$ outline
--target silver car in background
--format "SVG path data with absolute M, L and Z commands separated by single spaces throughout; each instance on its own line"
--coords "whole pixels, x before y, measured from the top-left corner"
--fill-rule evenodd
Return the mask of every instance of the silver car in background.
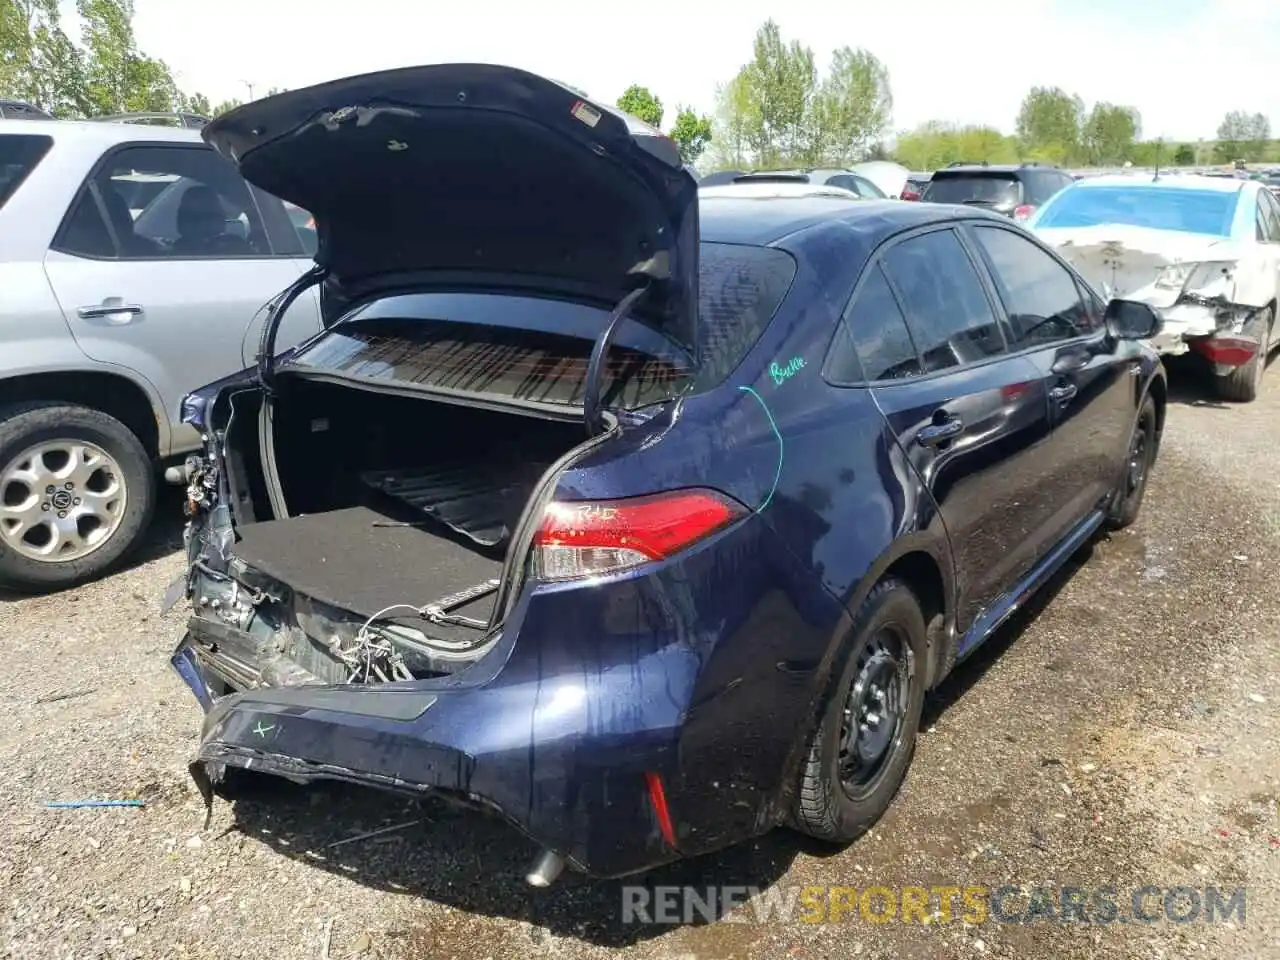
M 193 389 L 241 370 L 254 361 L 262 306 L 313 266 L 314 236 L 305 225 L 310 216 L 243 182 L 235 168 L 202 142 L 198 132 L 179 115 L 180 125 L 0 119 L 0 470 L 0 586 L 30 591 L 65 587 L 99 575 L 127 553 L 147 526 L 154 501 L 158 467 L 200 447 L 200 435 L 180 420 L 181 400 Z M 313 293 L 293 303 L 275 345 L 283 350 L 320 329 L 319 302 Z

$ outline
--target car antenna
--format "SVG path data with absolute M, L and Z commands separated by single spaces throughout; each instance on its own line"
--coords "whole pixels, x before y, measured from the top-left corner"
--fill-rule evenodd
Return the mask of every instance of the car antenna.
M 1160 165 L 1162 149 L 1162 139 L 1158 138 L 1155 145 L 1155 167 L 1152 182 L 1157 182 L 1160 174 Z

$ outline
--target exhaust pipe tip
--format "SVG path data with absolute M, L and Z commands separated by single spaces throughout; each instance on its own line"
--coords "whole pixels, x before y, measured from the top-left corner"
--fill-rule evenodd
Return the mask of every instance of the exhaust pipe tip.
M 563 871 L 566 865 L 566 861 L 564 857 L 550 850 L 543 850 L 535 860 L 525 877 L 526 883 L 534 888 L 547 888 L 555 882 Z

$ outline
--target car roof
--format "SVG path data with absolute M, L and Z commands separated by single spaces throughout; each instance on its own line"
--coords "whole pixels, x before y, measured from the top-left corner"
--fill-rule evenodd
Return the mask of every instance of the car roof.
M 1155 188 L 1177 188 L 1228 193 L 1241 192 L 1250 181 L 1231 177 L 1217 177 L 1195 174 L 1173 174 L 1154 176 L 1148 173 L 1132 174 L 1112 174 L 1095 176 L 1077 182 L 1076 189 L 1093 189 L 1099 187 L 1124 187 L 1137 190 Z
M 821 183 L 787 182 L 762 180 L 722 184 L 700 187 L 699 198 L 736 197 L 756 199 L 775 198 L 834 197 L 846 199 L 859 199 L 859 195 L 850 190 Z
M 705 241 L 766 246 L 809 228 L 824 224 L 842 223 L 872 242 L 902 230 L 933 223 L 954 221 L 961 211 L 965 217 L 1007 223 L 1008 219 L 985 211 L 964 209 L 944 204 L 925 204 L 883 199 L 849 199 L 827 196 L 748 198 L 723 194 L 707 196 L 705 191 L 700 194 L 699 212 L 701 239 Z
M 19 133 L 29 135 L 48 135 L 56 141 L 63 138 L 74 138 L 107 146 L 138 141 L 155 142 L 202 143 L 199 129 L 175 127 L 153 124 L 106 121 L 95 122 L 91 121 L 9 119 L 0 118 L 0 134 Z
M 998 173 L 1009 174 L 1035 170 L 1056 171 L 1061 168 L 1046 166 L 1027 166 L 1015 164 L 960 164 L 960 165 L 944 167 L 934 171 L 933 177 L 944 177 L 977 173 Z

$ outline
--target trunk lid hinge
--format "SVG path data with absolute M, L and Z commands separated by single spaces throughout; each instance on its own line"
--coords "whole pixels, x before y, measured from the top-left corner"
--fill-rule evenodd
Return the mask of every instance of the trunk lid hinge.
M 646 284 L 628 293 L 614 308 L 607 324 L 595 341 L 589 362 L 584 389 L 584 421 L 589 437 L 597 436 L 605 430 L 601 401 L 601 390 L 605 356 L 618 329 L 641 299 L 650 291 L 650 285 Z
M 317 264 L 278 294 L 271 304 L 263 328 L 256 360 L 259 382 L 265 394 L 269 397 L 274 396 L 272 385 L 276 336 L 285 312 L 304 291 L 324 280 L 328 273 L 328 268 Z

